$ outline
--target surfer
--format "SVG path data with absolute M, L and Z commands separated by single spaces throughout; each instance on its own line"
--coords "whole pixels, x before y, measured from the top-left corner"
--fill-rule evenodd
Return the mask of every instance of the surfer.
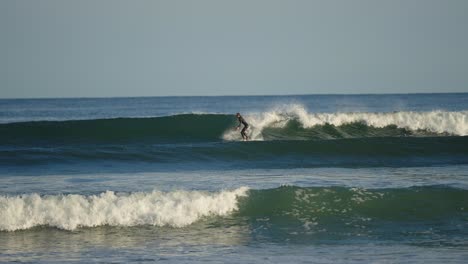
M 246 133 L 246 129 L 247 130 L 249 126 L 247 122 L 245 120 L 240 114 L 241 113 L 237 113 L 236 116 L 239 122 L 239 126 L 238 124 L 237 129 L 238 131 L 240 127 L 243 123 L 244 126 L 242 130 L 241 129 L 241 134 L 244 141 L 245 139 L 245 141 L 249 139 Z

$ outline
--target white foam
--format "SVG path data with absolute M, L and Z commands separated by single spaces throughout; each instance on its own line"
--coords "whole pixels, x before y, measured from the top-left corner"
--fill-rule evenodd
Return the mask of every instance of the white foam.
M 422 112 L 407 111 L 397 112 L 374 113 L 368 112 L 348 112 L 326 113 L 309 113 L 302 105 L 288 105 L 279 107 L 267 112 L 256 114 L 249 114 L 245 115 L 245 119 L 251 124 L 250 130 L 251 138 L 255 140 L 263 140 L 262 134 L 262 130 L 267 127 L 284 127 L 289 121 L 294 120 L 298 121 L 305 128 L 310 128 L 317 125 L 321 125 L 330 124 L 336 126 L 357 122 L 366 124 L 366 125 L 380 128 L 392 125 L 411 130 L 424 130 L 437 133 L 447 133 L 455 135 L 464 136 L 468 135 L 468 111 L 461 111 L 455 112 L 438 110 Z M 223 136 L 223 140 L 240 140 L 240 133 L 237 131 L 228 130 Z
M 237 198 L 247 195 L 248 187 L 242 187 L 234 190 L 211 193 L 196 191 L 183 191 L 165 192 L 155 191 L 147 193 L 120 194 L 109 191 L 96 195 L 87 196 L 79 195 L 61 195 L 41 196 L 37 194 L 31 194 L 9 197 L 0 195 L 0 231 L 12 231 L 30 228 L 43 225 L 69 230 L 73 230 L 79 227 L 92 227 L 105 225 L 118 226 L 152 225 L 157 226 L 183 227 L 189 225 L 206 216 L 224 216 L 237 209 Z

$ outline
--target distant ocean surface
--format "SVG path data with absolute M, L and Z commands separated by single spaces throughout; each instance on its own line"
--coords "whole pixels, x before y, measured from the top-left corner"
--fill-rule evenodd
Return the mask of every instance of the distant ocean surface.
M 246 263 L 465 263 L 468 258 L 468 93 L 453 94 L 248 96 L 34 99 L 0 99 L 0 262 L 70 262 L 74 263 L 119 262 Z M 244 143 L 237 129 L 236 112 L 241 113 L 250 125 L 248 132 L 252 140 Z

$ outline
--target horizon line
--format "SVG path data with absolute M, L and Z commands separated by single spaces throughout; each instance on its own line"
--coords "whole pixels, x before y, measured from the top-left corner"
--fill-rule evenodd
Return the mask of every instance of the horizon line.
M 350 95 L 355 96 L 378 95 L 421 95 L 438 94 L 464 94 L 468 93 L 468 92 L 420 92 L 398 93 L 328 93 L 292 94 L 262 94 L 240 95 L 148 95 L 126 96 L 86 96 L 70 97 L 66 96 L 62 97 L 0 97 L 0 100 L 30 100 L 53 99 L 101 99 L 124 98 L 153 98 L 186 97 L 254 97 L 263 96 L 267 97 L 290 96 L 335 96 Z

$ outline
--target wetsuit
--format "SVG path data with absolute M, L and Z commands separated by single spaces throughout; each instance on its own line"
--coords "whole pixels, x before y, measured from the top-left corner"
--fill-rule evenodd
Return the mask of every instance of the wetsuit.
M 242 130 L 241 129 L 241 134 L 243 138 L 244 139 L 248 139 L 248 137 L 245 132 L 249 126 L 247 122 L 246 122 L 242 116 L 239 116 L 238 118 L 239 124 L 239 128 L 242 123 L 244 126 Z

